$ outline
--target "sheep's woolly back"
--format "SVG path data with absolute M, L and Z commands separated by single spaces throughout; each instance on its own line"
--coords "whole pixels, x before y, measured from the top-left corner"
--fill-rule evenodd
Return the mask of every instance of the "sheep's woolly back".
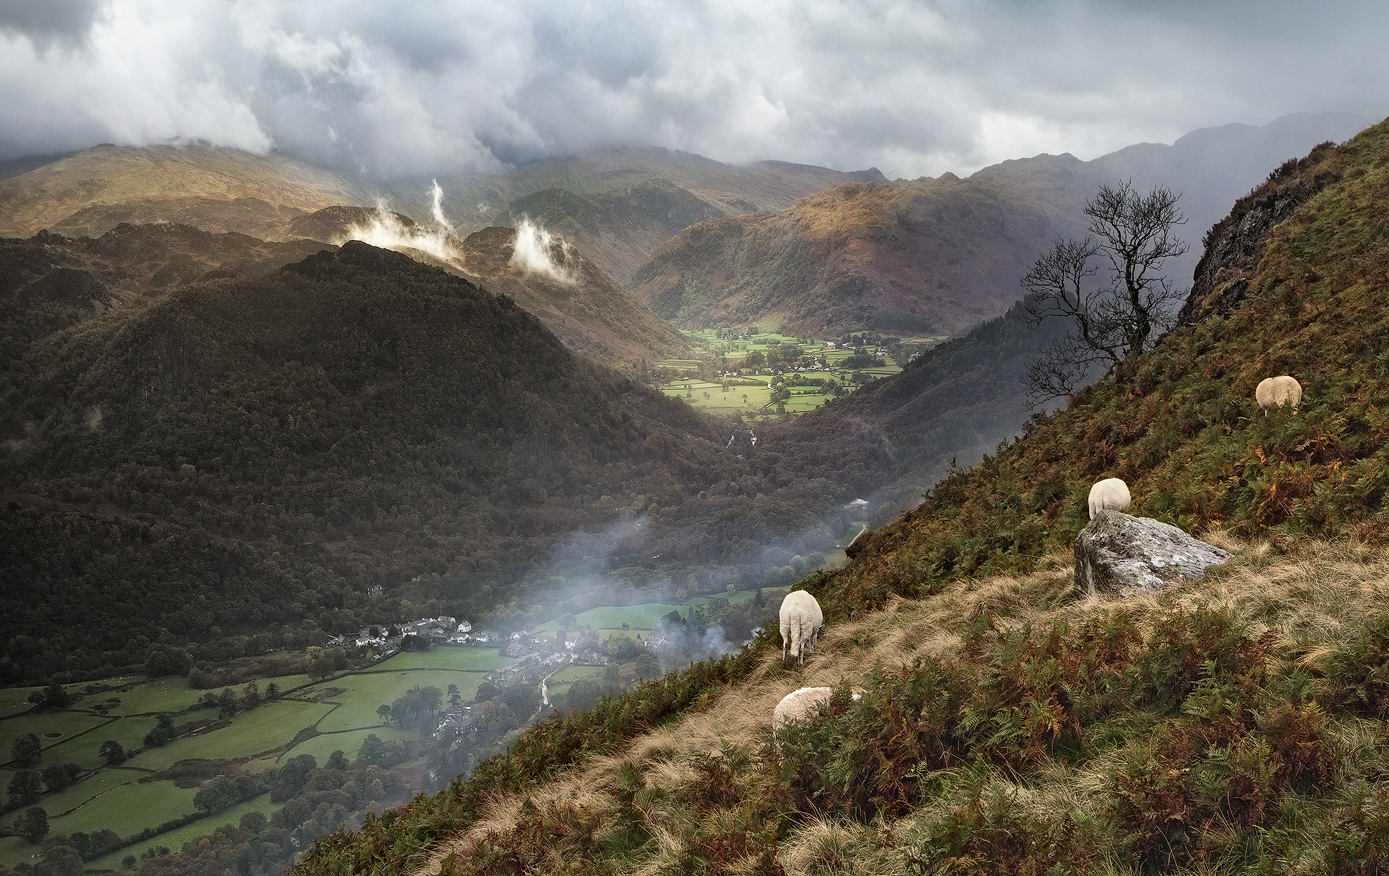
M 1255 394 L 1257 403 L 1263 408 L 1290 406 L 1296 408 L 1301 401 L 1302 389 L 1299 382 L 1293 377 L 1286 375 L 1266 378 L 1257 385 Z
M 1092 520 L 1100 510 L 1112 510 L 1122 512 L 1126 512 L 1132 502 L 1129 490 L 1125 482 L 1118 478 L 1109 478 L 1096 482 L 1090 490 L 1088 500 L 1089 516 Z
M 787 694 L 774 709 L 772 721 L 773 735 L 786 724 L 792 721 L 802 720 L 815 714 L 821 704 L 829 703 L 834 689 L 830 687 L 805 687 Z M 857 687 L 852 693 L 853 699 L 858 700 L 864 691 Z
M 780 630 L 783 641 L 783 660 L 788 650 L 798 658 L 798 666 L 803 664 L 805 650 L 813 652 L 823 620 L 823 614 L 817 600 L 808 591 L 801 590 L 791 592 L 784 599 L 779 611 Z

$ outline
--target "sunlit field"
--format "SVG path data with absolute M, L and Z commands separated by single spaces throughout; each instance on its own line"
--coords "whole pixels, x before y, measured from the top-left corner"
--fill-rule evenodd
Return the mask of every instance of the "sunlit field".
M 884 365 L 849 369 L 843 365 L 855 352 L 824 340 L 768 333 L 733 340 L 718 338 L 714 329 L 683 333 L 707 353 L 704 359 L 667 359 L 656 363 L 661 391 L 667 395 L 683 399 L 695 407 L 718 416 L 731 417 L 736 414 L 749 421 L 785 414 L 802 414 L 822 406 L 836 394 L 825 387 L 831 382 L 839 385 L 838 394 L 846 394 L 866 382 L 901 372 L 901 367 L 888 355 L 875 347 L 873 355 L 884 360 Z M 798 345 L 804 357 L 818 357 L 824 368 L 809 371 L 785 370 L 779 375 L 767 367 L 750 367 L 749 357 L 757 353 L 764 359 L 781 345 Z M 923 349 L 946 339 L 945 335 L 901 338 L 903 345 Z M 772 395 L 784 386 L 789 396 L 776 401 Z M 826 386 L 794 385 L 798 381 L 824 381 Z

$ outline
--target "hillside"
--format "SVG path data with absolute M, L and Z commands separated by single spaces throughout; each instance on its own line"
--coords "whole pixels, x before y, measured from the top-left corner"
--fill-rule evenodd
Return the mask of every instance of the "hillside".
M 1238 125 L 1193 132 L 1170 146 L 1143 143 L 1085 163 L 1070 155 L 1041 155 L 988 167 L 961 181 L 951 173 L 935 179 L 840 185 L 809 196 L 782 210 L 709 220 L 678 233 L 634 274 L 631 285 L 653 311 L 683 327 L 736 326 L 759 323 L 793 332 L 872 328 L 885 332 L 944 332 L 953 334 L 984 319 L 1002 314 L 1018 297 L 1018 280 L 1039 253 L 1057 239 L 1083 236 L 1080 209 L 1100 185 L 1130 178 L 1142 190 L 1160 184 L 1184 196 L 1180 205 L 1189 222 L 1179 233 L 1192 243 L 1273 166 L 1325 139 L 1344 139 L 1360 128 L 1358 119 L 1328 114 L 1288 117 L 1260 128 Z M 1169 266 L 1173 277 L 1190 277 L 1198 252 Z
M 964 181 L 948 175 L 940 179 L 840 185 L 798 201 L 784 210 L 715 219 L 690 227 L 671 240 L 632 277 L 637 296 L 660 315 L 682 327 L 769 325 L 791 333 L 821 333 L 850 328 L 872 328 L 882 332 L 955 333 L 1004 311 L 1018 297 L 1017 278 L 1053 237 L 1070 232 L 1074 207 L 1048 192 L 1043 199 L 1028 200 L 1014 187 Z
M 544 228 L 530 228 L 526 233 L 524 258 L 515 257 L 518 232 L 513 228 L 491 227 L 460 240 L 433 224 L 421 225 L 400 213 L 338 205 L 297 218 L 288 226 L 287 237 L 299 236 L 342 243 L 352 238 L 407 254 L 416 261 L 438 267 L 514 299 L 574 351 L 595 360 L 630 369 L 640 362 L 689 355 L 690 348 L 685 338 L 622 289 L 567 239 Z
M 519 234 L 515 229 L 494 227 L 475 232 L 462 241 L 463 270 L 494 292 L 510 295 L 523 307 L 534 314 L 575 351 L 616 365 L 613 360 L 650 362 L 689 354 L 689 344 L 678 332 L 616 284 L 582 249 L 570 245 L 561 235 L 546 250 L 541 264 L 519 264 L 515 256 Z
M 0 238 L 0 350 L 0 374 L 40 338 L 108 310 L 147 303 L 174 286 L 202 279 L 261 275 L 329 247 L 308 239 L 275 244 L 234 233 L 214 234 L 189 226 L 164 224 L 139 226 L 123 224 L 97 238 L 71 238 L 44 232 L 25 240 Z
M 178 146 L 122 147 L 101 145 L 0 181 L 0 237 L 28 237 L 43 229 L 69 236 L 99 236 L 122 223 L 146 224 L 160 222 L 194 225 L 210 232 L 234 231 L 264 239 L 280 239 L 285 225 L 300 214 L 340 203 L 370 203 L 372 198 L 336 174 L 274 152 L 262 156 L 233 149 L 194 144 Z
M 445 791 L 318 843 L 292 872 L 310 874 L 387 868 L 410 873 L 631 872 L 769 873 L 1220 872 L 1375 873 L 1387 868 L 1384 655 L 1389 648 L 1382 553 L 1389 492 L 1389 429 L 1380 408 L 1389 313 L 1382 304 L 1388 273 L 1389 121 L 1283 167 L 1236 207 L 1207 242 L 1210 294 L 1119 383 L 1101 381 L 974 468 L 945 478 L 921 506 L 875 534 L 849 568 L 803 581 L 827 609 L 822 649 L 801 671 L 780 664 L 775 628 L 738 656 L 698 665 L 587 712 L 539 725 Z M 1162 597 L 1079 601 L 1070 587 L 1069 546 L 1084 522 L 1084 494 L 1098 477 L 1126 478 L 1138 512 L 1198 531 L 1240 552 L 1232 563 Z M 767 718 L 781 693 L 816 682 L 842 687 L 827 716 L 772 745 Z M 1260 413 L 1251 396 L 1255 381 L 1276 372 L 1294 374 L 1306 390 L 1299 409 Z
M 570 241 L 619 283 L 626 284 L 638 267 L 676 233 L 695 223 L 724 215 L 723 211 L 688 191 L 665 180 L 651 180 L 613 191 L 582 195 L 563 189 L 548 189 L 516 200 L 491 219 L 494 226 L 517 227 L 524 218 Z
M 679 403 L 573 354 L 512 300 L 397 254 L 351 242 L 262 277 L 206 281 L 176 288 L 152 304 L 93 315 L 35 341 L 0 382 L 0 490 L 0 574 L 6 650 L 0 661 L 4 681 L 42 680 L 61 670 L 78 680 L 140 666 L 156 638 L 233 655 L 261 649 L 307 620 L 323 630 L 358 628 L 368 614 L 392 617 L 441 612 L 477 619 L 509 615 L 518 600 L 564 571 L 549 562 L 554 547 L 634 516 L 645 527 L 602 563 L 617 588 L 656 586 L 721 560 L 733 576 L 768 544 L 809 527 L 819 506 L 849 500 L 824 483 L 777 484 L 774 460 L 746 460 L 724 450 L 724 430 Z M 77 601 L 101 615 L 74 627 L 67 608 Z

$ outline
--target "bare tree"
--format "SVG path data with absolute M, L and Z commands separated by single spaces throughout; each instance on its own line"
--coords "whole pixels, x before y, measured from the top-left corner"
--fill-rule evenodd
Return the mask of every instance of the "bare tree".
M 1085 240 L 1060 242 L 1036 261 L 1020 282 L 1030 295 L 1026 308 L 1034 328 L 1049 317 L 1062 317 L 1073 323 L 1073 332 L 1040 352 L 1022 379 L 1029 405 L 1036 406 L 1052 399 L 1065 397 L 1083 386 L 1102 366 L 1122 377 L 1124 360 L 1147 349 L 1152 340 L 1170 327 L 1175 312 L 1172 305 L 1185 297 L 1185 290 L 1174 290 L 1160 271 L 1163 260 L 1186 253 L 1189 247 L 1174 235 L 1174 228 L 1186 221 L 1177 208 L 1179 196 L 1160 186 L 1145 196 L 1137 194 L 1127 180 L 1116 187 L 1102 186 L 1095 198 L 1087 202 L 1084 212 L 1091 219 Z M 1094 282 L 1102 274 L 1107 275 L 1108 283 Z

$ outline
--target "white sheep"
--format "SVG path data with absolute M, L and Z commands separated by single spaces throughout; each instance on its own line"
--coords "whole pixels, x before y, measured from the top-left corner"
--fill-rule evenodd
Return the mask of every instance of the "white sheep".
M 823 614 L 818 602 L 809 592 L 802 590 L 790 592 L 784 599 L 779 610 L 780 630 L 783 641 L 783 660 L 787 658 L 788 645 L 791 653 L 797 656 L 799 665 L 803 665 L 805 651 L 814 651 L 818 638 L 818 633 L 823 621 Z
M 1302 389 L 1299 382 L 1293 377 L 1286 375 L 1266 378 L 1257 385 L 1255 393 L 1256 400 L 1267 416 L 1269 407 L 1282 407 L 1286 405 L 1296 409 L 1302 398 Z
M 1132 502 L 1129 490 L 1125 482 L 1118 478 L 1109 478 L 1096 482 L 1091 488 L 1088 498 L 1089 518 L 1093 519 L 1100 510 L 1112 510 L 1122 512 L 1126 512 Z
M 799 689 L 788 694 L 778 703 L 773 712 L 772 724 L 773 736 L 787 723 L 807 718 L 815 714 L 821 705 L 830 701 L 834 688 L 828 687 L 808 687 Z M 854 688 L 852 695 L 853 700 L 859 700 L 864 692 L 862 688 Z

